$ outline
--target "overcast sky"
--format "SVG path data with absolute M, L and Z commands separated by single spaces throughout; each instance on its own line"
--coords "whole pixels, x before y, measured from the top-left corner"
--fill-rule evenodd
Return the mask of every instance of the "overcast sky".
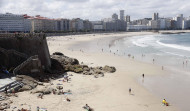
M 100 20 L 103 18 L 107 18 L 111 17 L 112 14 L 115 13 L 119 14 L 119 10 L 121 10 L 121 9 L 125 10 L 125 15 L 130 15 L 132 20 L 148 17 L 152 17 L 152 13 L 157 12 L 159 12 L 160 16 L 163 17 L 172 17 L 178 14 L 179 14 L 183 13 L 186 17 L 190 16 L 190 0 L 0 0 L 0 13 L 4 13 L 8 12 L 18 14 L 23 14 L 36 15 L 40 15 L 52 18 L 79 18 L 93 20 Z

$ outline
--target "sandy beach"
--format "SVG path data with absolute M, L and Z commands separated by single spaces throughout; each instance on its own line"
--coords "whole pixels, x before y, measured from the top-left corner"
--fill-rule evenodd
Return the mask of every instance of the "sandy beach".
M 82 108 L 86 103 L 96 111 L 153 111 L 178 111 L 178 109 L 170 103 L 170 100 L 166 100 L 171 104 L 167 107 L 162 105 L 162 98 L 158 97 L 154 95 L 141 85 L 138 80 L 142 78 L 142 82 L 145 81 L 147 76 L 164 75 L 171 73 L 166 70 L 163 71 L 161 67 L 152 64 L 140 62 L 134 59 L 121 56 L 111 53 L 105 53 L 98 48 L 99 52 L 89 52 L 82 48 L 82 51 L 77 50 L 81 48 L 77 47 L 75 49 L 75 44 L 79 44 L 84 42 L 91 41 L 105 40 L 103 45 L 109 45 L 111 41 L 124 37 L 128 37 L 142 35 L 151 35 L 156 34 L 151 32 L 129 32 L 125 33 L 120 33 L 98 34 L 76 35 L 69 36 L 55 37 L 47 37 L 49 48 L 51 54 L 55 52 L 62 52 L 64 55 L 78 59 L 81 62 L 90 66 L 103 66 L 107 65 L 116 67 L 117 71 L 114 73 L 106 73 L 104 77 L 94 78 L 94 76 L 87 76 L 80 74 L 76 74 L 68 71 L 68 75 L 72 74 L 74 76 L 70 76 L 71 80 L 69 83 L 58 81 L 63 79 L 61 79 L 51 81 L 54 85 L 58 84 L 63 84 L 63 89 L 72 91 L 72 95 L 55 95 L 51 94 L 49 95 L 45 95 L 43 99 L 37 98 L 35 94 L 30 94 L 30 91 L 18 93 L 18 97 L 13 97 L 10 99 L 14 101 L 11 107 L 24 108 L 31 108 L 32 111 L 35 111 L 38 105 L 41 108 L 47 108 L 48 111 L 81 111 L 85 110 Z M 65 101 L 67 97 L 72 101 L 69 102 Z M 129 88 L 133 89 L 132 90 L 131 94 L 129 94 Z M 142 76 L 143 72 L 145 75 L 144 81 Z M 88 47 L 96 47 L 92 45 Z M 49 83 L 45 84 L 49 86 Z

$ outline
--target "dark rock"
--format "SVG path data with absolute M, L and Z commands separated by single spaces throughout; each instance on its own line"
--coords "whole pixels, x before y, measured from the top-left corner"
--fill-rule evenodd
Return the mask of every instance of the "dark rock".
M 60 90 L 63 89 L 63 86 L 56 86 L 56 88 Z
M 77 73 L 82 73 L 83 71 L 83 67 L 85 66 L 81 65 L 66 65 L 65 68 L 66 71 L 69 71 Z
M 24 85 L 23 87 L 19 89 L 20 92 L 25 91 L 31 90 L 32 88 L 32 87 L 28 85 Z
M 117 70 L 116 69 L 115 67 L 111 67 L 106 65 L 107 66 L 104 66 L 102 70 L 109 73 L 113 73 Z
M 93 71 L 84 71 L 83 74 L 86 75 L 93 75 Z
M 64 54 L 60 52 L 54 52 L 53 55 L 57 55 L 64 56 Z
M 51 58 L 51 63 L 52 65 L 51 65 L 51 69 L 56 73 L 57 73 L 57 70 L 58 72 L 64 72 L 64 68 L 63 68 L 64 66 L 62 66 L 62 64 L 58 60 Z M 56 72 L 55 71 L 56 71 Z
M 104 72 L 100 69 L 99 68 L 99 67 L 95 68 L 93 70 L 95 74 L 102 74 Z
M 39 89 L 35 89 L 30 92 L 34 94 L 35 93 L 37 93 L 50 94 L 52 92 L 53 88 L 49 88 L 51 87 L 47 88 L 46 87 Z
M 17 81 L 20 81 L 25 85 L 21 88 L 17 90 L 20 91 L 25 91 L 30 90 L 36 88 L 37 84 L 38 86 L 38 81 L 37 81 L 33 78 L 29 76 L 23 75 L 17 75 L 16 78 Z
M 43 94 L 51 94 L 52 90 L 51 88 L 47 88 L 49 89 L 44 89 L 43 92 Z
M 79 61 L 78 60 L 74 58 L 70 58 L 66 56 L 62 55 L 63 56 L 57 55 L 52 55 L 51 58 L 56 60 L 60 63 L 61 63 L 62 66 L 67 65 L 78 65 L 79 63 Z

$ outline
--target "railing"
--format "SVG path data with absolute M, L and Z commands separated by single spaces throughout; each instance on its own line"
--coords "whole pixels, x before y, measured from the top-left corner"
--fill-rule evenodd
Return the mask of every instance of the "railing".
M 13 70 L 13 74 L 16 75 L 18 70 L 19 70 L 29 63 L 31 60 L 38 58 L 38 55 L 34 55 L 36 56 L 32 56 L 25 61 L 19 65 Z
M 19 56 L 24 58 L 28 58 L 29 57 L 25 54 L 12 49 L 11 50 L 7 50 L 3 48 L 0 47 L 0 51 L 8 54 L 13 53 Z
M 0 88 L 0 92 L 5 92 L 6 87 L 7 88 L 7 92 L 11 92 L 12 88 L 14 90 L 18 90 L 20 88 L 24 85 L 23 83 L 18 81 L 13 81 L 15 82 L 12 82 Z

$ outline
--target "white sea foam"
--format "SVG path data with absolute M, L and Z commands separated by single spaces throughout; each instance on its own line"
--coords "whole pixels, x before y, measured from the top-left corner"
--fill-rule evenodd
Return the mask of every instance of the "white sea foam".
M 166 44 L 159 41 L 157 41 L 157 43 L 163 46 L 177 49 L 188 51 L 190 51 L 190 47 L 180 46 L 182 45 L 170 44 Z
M 171 52 L 166 52 L 162 51 L 165 53 L 178 56 L 183 57 L 190 57 L 190 56 L 186 56 L 179 54 Z
M 143 43 L 140 43 L 135 41 L 131 42 L 137 46 L 142 47 L 146 47 L 148 46 Z
M 154 41 L 155 41 L 155 37 L 151 35 L 147 36 L 138 36 L 132 39 L 132 43 L 136 45 L 136 46 L 143 47 L 148 47 L 150 44 L 151 43 Z

